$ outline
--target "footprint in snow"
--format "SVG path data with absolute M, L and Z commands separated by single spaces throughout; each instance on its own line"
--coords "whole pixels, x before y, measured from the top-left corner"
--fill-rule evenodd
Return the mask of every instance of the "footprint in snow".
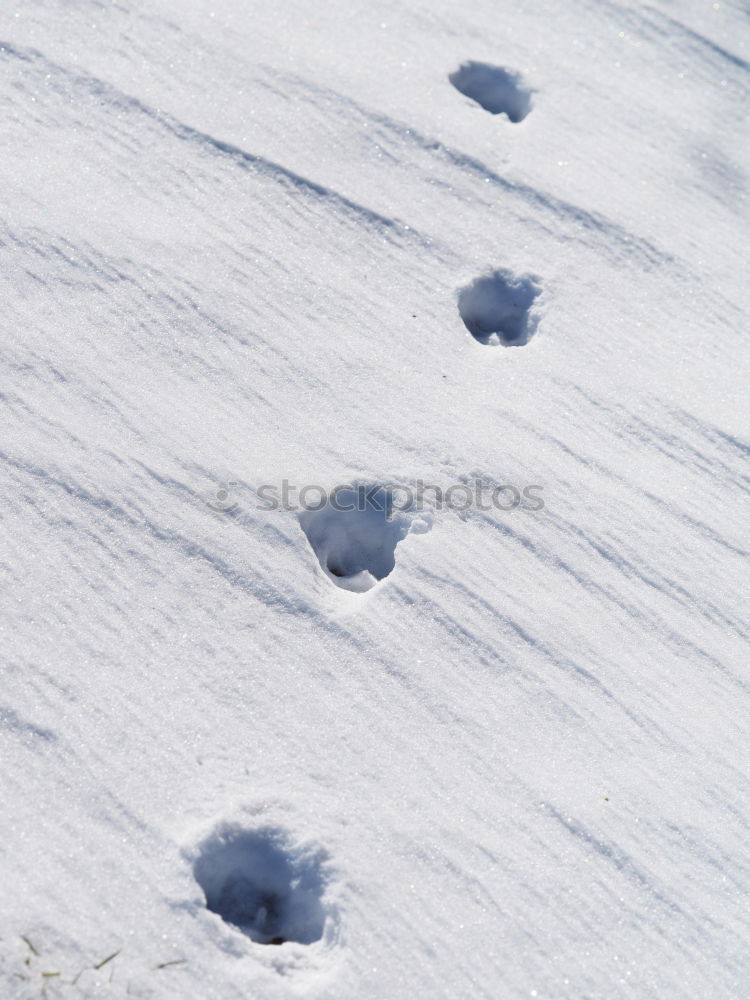
M 310 944 L 323 937 L 328 914 L 324 902 L 325 881 L 322 865 L 323 853 L 292 847 L 284 831 L 276 828 L 248 829 L 233 825 L 223 825 L 201 845 L 194 867 L 194 874 L 205 895 L 207 908 L 259 944 L 280 945 L 288 941 Z
M 539 318 L 533 307 L 536 299 L 542 290 L 539 279 L 532 275 L 515 276 L 508 270 L 499 269 L 478 278 L 458 293 L 458 309 L 465 326 L 478 342 L 485 345 L 520 346 L 526 345 L 536 331 Z
M 316 510 L 306 510 L 299 514 L 300 524 L 325 574 L 340 588 L 355 592 L 366 592 L 395 568 L 395 548 L 411 530 L 413 524 L 410 515 L 394 511 L 392 492 L 384 486 L 360 486 L 340 487 L 331 494 L 325 506 Z
M 458 91 L 476 102 L 484 109 L 493 114 L 506 114 L 512 123 L 521 122 L 528 114 L 532 107 L 532 91 L 523 84 L 521 75 L 514 71 L 480 62 L 469 61 L 464 63 L 454 72 L 449 75 L 449 80 Z

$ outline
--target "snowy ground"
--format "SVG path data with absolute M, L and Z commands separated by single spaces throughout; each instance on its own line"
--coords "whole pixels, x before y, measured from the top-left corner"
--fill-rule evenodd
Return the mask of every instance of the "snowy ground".
M 739 0 L 512 4 L 487 0 L 212 2 L 208 0 L 7 0 L 0 12 L 0 266 L 2 351 L 2 796 L 0 958 L 3 997 L 127 997 L 191 999 L 745 998 L 750 996 L 748 705 L 746 565 L 747 349 L 748 10 Z M 544 508 L 403 511 L 387 523 L 372 515 L 259 510 L 257 488 L 287 479 L 295 485 L 486 484 L 541 487 Z M 486 76 L 510 115 L 489 112 L 464 92 Z

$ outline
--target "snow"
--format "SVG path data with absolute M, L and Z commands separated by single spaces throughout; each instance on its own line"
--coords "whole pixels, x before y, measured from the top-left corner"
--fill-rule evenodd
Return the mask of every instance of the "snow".
M 0 965 L 3 996 L 179 998 L 193 1000 L 744 997 L 748 980 L 747 446 L 746 335 L 748 10 L 736 1 L 670 0 L 522 5 L 438 0 L 264 4 L 199 0 L 9 0 L 0 13 L 2 378 L 2 774 Z M 391 510 L 305 510 L 273 501 L 287 487 L 373 489 L 394 501 L 422 481 L 425 501 Z M 438 491 L 480 482 L 481 503 L 440 504 Z M 465 66 L 483 69 L 464 88 L 454 85 Z

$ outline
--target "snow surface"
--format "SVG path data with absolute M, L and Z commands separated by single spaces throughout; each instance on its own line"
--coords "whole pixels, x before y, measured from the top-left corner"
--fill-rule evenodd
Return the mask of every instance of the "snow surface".
M 314 998 L 742 998 L 750 996 L 746 525 L 747 347 L 740 320 L 747 303 L 748 9 L 739 0 L 546 3 L 440 0 L 254 3 L 199 0 L 6 0 L 0 12 L 2 375 L 2 805 L 0 955 L 3 997 L 169 997 L 190 1000 Z M 474 480 L 543 488 L 544 509 L 403 512 L 391 525 L 259 508 L 261 484 L 457 484 Z M 459 311 L 460 294 L 499 273 L 505 284 L 481 305 L 506 304 L 504 289 L 531 288 L 534 314 L 512 313 L 533 338 L 507 347 L 499 315 L 473 337 Z M 454 86 L 467 64 L 483 66 L 476 99 Z

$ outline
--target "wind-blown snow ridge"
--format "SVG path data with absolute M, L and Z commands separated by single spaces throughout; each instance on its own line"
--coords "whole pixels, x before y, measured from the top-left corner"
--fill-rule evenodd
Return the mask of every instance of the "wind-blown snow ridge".
M 51 61 L 41 52 L 31 49 L 22 51 L 0 40 L 0 53 L 31 64 L 38 63 L 46 70 L 59 74 L 76 87 L 104 100 L 107 105 L 143 115 L 165 128 L 177 138 L 226 156 L 242 168 L 256 171 L 304 195 L 320 199 L 336 207 L 358 222 L 391 238 L 397 237 L 407 242 L 416 241 L 429 245 L 431 241 L 422 236 L 412 227 L 398 220 L 386 217 L 345 197 L 337 192 L 299 174 L 288 168 L 196 129 L 176 119 L 168 113 L 149 106 L 137 98 L 127 94 L 101 79 L 70 70 Z
M 80 484 L 69 482 L 57 475 L 40 467 L 16 459 L 0 451 L 0 461 L 22 473 L 44 482 L 62 491 L 74 500 L 79 501 L 131 528 L 146 534 L 157 543 L 173 548 L 187 558 L 198 560 L 234 587 L 238 587 L 249 596 L 253 596 L 267 606 L 273 606 L 291 613 L 299 613 L 305 611 L 305 604 L 268 589 L 257 576 L 251 576 L 233 567 L 215 553 L 208 551 L 200 545 L 176 531 L 164 527 L 153 521 L 142 511 L 131 513 L 105 496 L 97 496 Z
M 502 176 L 481 161 L 463 152 L 453 149 L 439 140 L 420 133 L 418 129 L 383 114 L 329 88 L 320 88 L 311 81 L 290 73 L 278 73 L 265 66 L 269 74 L 296 88 L 299 96 L 313 104 L 323 100 L 334 101 L 338 107 L 354 111 L 365 121 L 377 125 L 381 130 L 381 136 L 390 139 L 395 152 L 395 143 L 402 143 L 425 152 L 458 169 L 460 175 L 456 182 L 460 184 L 460 176 L 466 174 L 484 183 L 488 182 L 517 201 L 540 211 L 543 217 L 551 217 L 561 226 L 584 229 L 593 246 L 613 252 L 619 257 L 623 247 L 634 254 L 642 266 L 650 268 L 658 264 L 676 264 L 676 257 L 626 229 L 599 212 L 592 212 L 514 179 Z M 574 238 L 581 240 L 581 234 L 577 231 Z
M 56 743 L 59 737 L 50 729 L 38 726 L 31 722 L 22 718 L 11 708 L 0 705 L 0 729 L 7 729 L 22 738 L 30 736 L 47 743 Z
M 726 49 L 699 32 L 692 29 L 681 21 L 665 12 L 649 6 L 644 6 L 643 11 L 648 16 L 644 20 L 654 28 L 660 38 L 676 41 L 677 46 L 682 39 L 686 39 L 691 47 L 696 48 L 702 53 L 706 52 L 717 61 L 728 63 L 733 67 L 746 72 L 750 71 L 750 63 L 746 60 Z

